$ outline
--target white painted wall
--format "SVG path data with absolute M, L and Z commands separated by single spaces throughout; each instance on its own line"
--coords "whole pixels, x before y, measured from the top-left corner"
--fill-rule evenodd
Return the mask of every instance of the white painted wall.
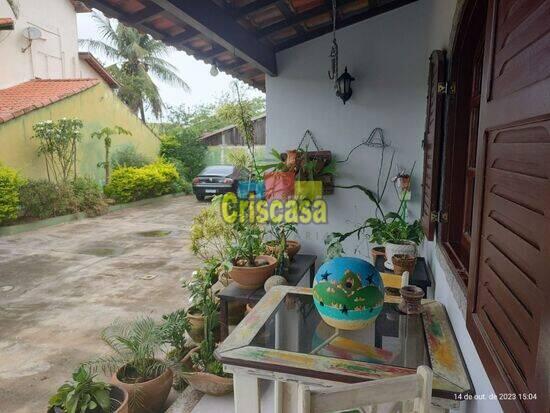
M 15 85 L 37 77 L 49 79 L 74 78 L 80 78 L 80 62 L 78 58 L 78 51 L 76 13 L 70 0 L 19 0 L 19 16 L 15 23 L 15 30 L 0 32 L 0 53 L 2 60 L 0 67 L 0 89 Z M 23 31 L 30 26 L 38 27 L 42 32 L 42 38 L 32 42 L 32 46 L 24 52 L 21 51 L 28 46 L 28 42 L 23 36 Z M 0 0 L 0 16 L 7 17 L 14 17 L 12 12 L 8 5 L 6 0 Z
M 410 219 L 419 218 L 423 158 L 421 145 L 424 129 L 427 86 L 428 60 L 433 49 L 447 49 L 456 0 L 421 0 L 412 4 L 343 29 L 338 32 L 341 71 L 346 64 L 350 73 L 357 79 L 353 84 L 354 95 L 345 106 L 335 97 L 331 82 L 327 76 L 331 37 L 326 35 L 277 54 L 279 73 L 277 77 L 267 79 L 267 146 L 282 151 L 296 147 L 306 129 L 310 129 L 324 149 L 331 150 L 338 160 L 344 158 L 350 149 L 367 137 L 373 128 L 381 126 L 396 152 L 396 166 L 408 169 L 417 161 L 413 176 L 413 199 L 410 205 Z M 373 205 L 359 192 L 337 189 L 334 195 L 327 197 L 329 222 L 326 226 L 300 226 L 299 233 L 304 252 L 314 253 L 322 257 L 325 251 L 323 240 L 327 233 L 349 231 L 374 213 Z M 478 394 L 490 395 L 493 391 L 466 329 L 464 317 L 455 297 L 461 292 L 452 291 L 435 252 L 435 245 L 427 244 L 425 254 L 432 266 L 436 284 L 435 297 L 445 303 Z M 357 183 L 375 190 L 381 150 L 362 147 L 355 152 L 348 163 L 342 165 L 337 176 L 337 184 L 345 185 Z M 470 402 L 465 406 L 469 412 L 501 412 L 498 402 L 481 402 Z M 354 239 L 345 243 L 347 254 L 368 257 L 369 245 Z M 384 204 L 387 210 L 398 205 L 393 190 L 388 191 Z

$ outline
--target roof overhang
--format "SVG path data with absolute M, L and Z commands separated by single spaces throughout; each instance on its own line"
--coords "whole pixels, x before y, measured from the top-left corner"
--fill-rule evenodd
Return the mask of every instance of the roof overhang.
M 277 76 L 276 53 L 327 33 L 332 30 L 332 0 L 124 0 L 85 0 L 86 4 L 99 10 L 105 14 L 154 37 L 207 63 L 214 64 L 222 71 L 260 89 L 265 91 L 265 75 Z M 337 0 L 337 28 L 341 28 L 408 4 L 418 0 Z

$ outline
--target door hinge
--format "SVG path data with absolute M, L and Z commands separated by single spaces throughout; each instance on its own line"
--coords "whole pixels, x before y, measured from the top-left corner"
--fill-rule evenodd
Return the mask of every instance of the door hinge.
M 456 86 L 455 82 L 439 82 L 437 86 L 437 90 L 438 94 L 456 95 Z
M 444 211 L 435 211 L 431 213 L 431 222 L 434 223 L 447 223 L 448 221 L 448 213 Z

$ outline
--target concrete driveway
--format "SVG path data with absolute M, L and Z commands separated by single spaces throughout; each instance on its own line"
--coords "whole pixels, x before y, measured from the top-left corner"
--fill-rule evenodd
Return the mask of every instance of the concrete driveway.
M 188 305 L 188 297 L 180 282 L 181 277 L 189 277 L 199 262 L 189 251 L 189 231 L 192 219 L 204 205 L 199 203 L 191 196 L 183 196 L 146 205 L 117 211 L 104 216 L 41 229 L 31 232 L 0 238 L 0 413 L 45 413 L 48 397 L 63 383 L 78 364 L 96 357 L 107 349 L 99 339 L 100 330 L 116 318 L 132 318 L 140 314 L 149 314 L 158 319 L 163 314 Z

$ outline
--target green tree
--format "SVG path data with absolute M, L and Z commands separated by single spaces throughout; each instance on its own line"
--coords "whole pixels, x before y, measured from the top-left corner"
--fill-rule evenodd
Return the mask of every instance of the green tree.
M 149 35 L 141 33 L 134 29 L 119 23 L 114 27 L 109 19 L 96 12 L 93 16 L 98 25 L 98 30 L 103 40 L 84 39 L 79 42 L 92 51 L 96 51 L 116 62 L 107 68 L 121 85 L 118 93 L 121 99 L 135 112 L 139 112 L 144 123 L 146 107 L 150 109 L 156 118 L 160 118 L 164 105 L 157 86 L 153 80 L 152 75 L 162 81 L 188 91 L 189 87 L 186 83 L 177 73 L 177 68 L 165 59 L 168 53 L 168 47 L 162 42 L 154 39 Z
M 171 134 L 164 136 L 161 142 L 160 155 L 169 161 L 174 163 L 178 169 L 179 173 L 184 175 L 187 180 L 192 180 L 206 165 L 205 161 L 207 150 L 206 146 L 193 131 L 188 128 L 182 128 L 178 130 L 174 130 Z
M 104 168 L 105 172 L 105 185 L 109 184 L 110 178 L 111 163 L 110 158 L 110 149 L 112 145 L 112 135 L 131 135 L 131 132 L 119 126 L 114 126 L 113 128 L 107 127 L 102 128 L 102 129 L 92 133 L 91 136 L 93 139 L 97 139 L 104 142 L 105 152 L 105 160 L 98 163 L 98 167 Z

